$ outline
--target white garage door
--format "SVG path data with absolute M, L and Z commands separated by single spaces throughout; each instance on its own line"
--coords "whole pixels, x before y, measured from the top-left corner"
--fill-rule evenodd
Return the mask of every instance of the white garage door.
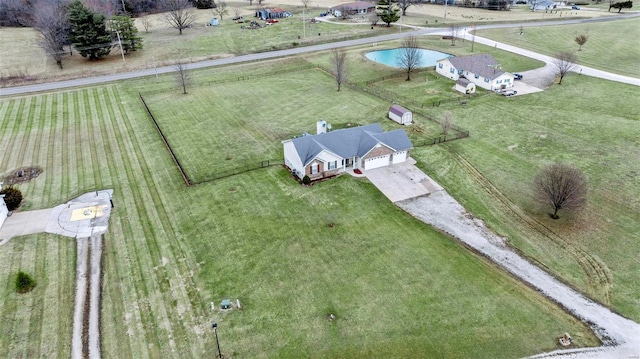
M 394 154 L 392 160 L 393 164 L 400 163 L 406 161 L 407 156 L 407 152 L 405 151 L 401 152 L 399 152 Z
M 372 158 L 365 160 L 365 170 L 369 170 L 389 165 L 390 156 L 388 155 L 383 155 L 385 156 L 381 156 Z

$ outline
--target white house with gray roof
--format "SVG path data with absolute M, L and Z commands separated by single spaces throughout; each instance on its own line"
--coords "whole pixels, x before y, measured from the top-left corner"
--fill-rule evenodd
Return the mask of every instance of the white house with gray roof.
M 313 180 L 334 176 L 350 168 L 357 169 L 364 171 L 406 161 L 409 156 L 409 152 L 413 147 L 405 131 L 401 129 L 388 132 L 384 132 L 378 123 L 346 129 L 342 129 L 315 135 L 308 135 L 283 141 L 285 165 L 301 180 L 306 174 Z
M 476 55 L 459 56 L 442 59 L 437 61 L 436 68 L 436 72 L 455 81 L 462 77 L 473 83 L 477 86 L 491 91 L 513 87 L 514 81 L 514 75 L 504 71 L 499 68 L 499 64 L 495 58 L 488 54 L 474 54 Z

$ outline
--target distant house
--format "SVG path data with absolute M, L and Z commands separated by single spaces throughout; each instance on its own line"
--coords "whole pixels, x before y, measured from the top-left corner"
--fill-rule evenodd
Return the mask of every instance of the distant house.
M 255 17 L 257 17 L 262 20 L 277 19 L 284 18 L 292 16 L 291 12 L 286 11 L 281 8 L 269 8 L 267 9 L 262 9 L 256 10 L 255 15 Z
M 546 10 L 550 10 L 556 8 L 560 2 L 555 2 L 551 0 L 532 0 L 528 3 L 530 4 L 530 9 L 533 11 Z M 564 4 L 560 5 L 564 7 Z
M 375 12 L 376 8 L 375 3 L 366 1 L 357 1 L 350 3 L 342 4 L 329 8 L 329 13 L 337 17 L 356 15 L 360 14 L 361 15 L 370 13 Z
M 499 68 L 499 64 L 495 58 L 488 54 L 476 54 L 474 55 L 451 57 L 443 59 L 437 61 L 436 72 L 455 81 L 462 77 L 482 88 L 489 90 L 495 90 L 508 88 L 513 86 L 514 82 L 514 75 L 504 71 Z
M 342 129 L 315 135 L 308 135 L 283 141 L 285 165 L 301 180 L 306 174 L 313 180 L 334 176 L 349 169 L 369 170 L 406 161 L 413 146 L 404 130 L 396 130 L 388 132 L 384 132 L 378 123 L 346 129 Z
M 393 105 L 389 108 L 388 117 L 399 124 L 408 125 L 412 123 L 412 112 L 409 110 L 399 105 Z

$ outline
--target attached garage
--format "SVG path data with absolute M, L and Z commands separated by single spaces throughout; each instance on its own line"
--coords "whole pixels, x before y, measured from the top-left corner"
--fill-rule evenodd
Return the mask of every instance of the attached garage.
M 390 155 L 382 155 L 384 156 L 379 156 L 371 158 L 365 160 L 364 167 L 365 170 L 369 170 L 381 167 L 388 166 L 390 162 Z
M 405 162 L 407 158 L 408 151 L 401 151 L 393 154 L 392 159 L 392 164 L 395 164 Z

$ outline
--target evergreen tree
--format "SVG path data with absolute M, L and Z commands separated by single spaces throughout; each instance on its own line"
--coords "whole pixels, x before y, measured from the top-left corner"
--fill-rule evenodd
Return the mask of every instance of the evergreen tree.
M 198 9 L 206 9 L 215 8 L 216 6 L 215 2 L 212 0 L 194 0 L 193 2 L 195 7 Z
M 387 27 L 390 27 L 390 24 L 396 22 L 400 19 L 399 8 L 392 6 L 390 1 L 384 0 L 380 0 L 377 5 L 377 13 L 380 18 L 380 20 L 387 24 Z
M 70 27 L 69 39 L 76 49 L 83 57 L 87 57 L 92 60 L 98 59 L 107 55 L 110 53 L 112 46 L 111 42 L 112 38 L 111 32 L 107 31 L 104 15 L 95 13 L 84 6 L 80 0 L 76 0 L 69 4 L 68 11 L 68 15 Z
M 135 51 L 143 48 L 143 40 L 138 34 L 138 30 L 130 16 L 112 16 L 110 23 L 110 27 L 117 39 L 117 33 L 119 35 L 123 50 L 126 54 L 130 51 Z

